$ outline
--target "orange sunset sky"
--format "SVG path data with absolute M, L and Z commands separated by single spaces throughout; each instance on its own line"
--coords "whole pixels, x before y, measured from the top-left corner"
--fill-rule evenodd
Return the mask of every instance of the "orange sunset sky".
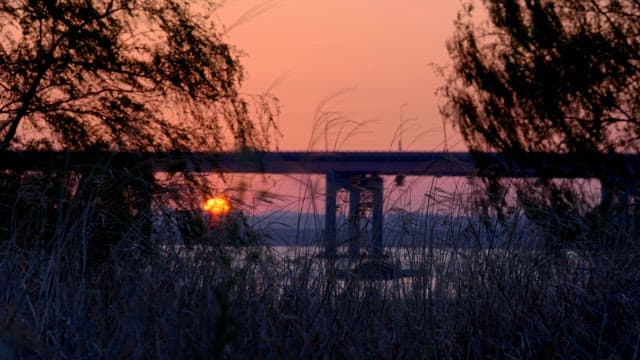
M 397 150 L 401 118 L 403 123 L 402 150 L 439 151 L 445 149 L 445 134 L 438 106 L 443 100 L 433 93 L 445 82 L 436 72 L 436 65 L 450 65 L 445 42 L 452 36 L 456 14 L 461 6 L 460 1 L 412 0 L 280 0 L 272 1 L 250 0 L 229 0 L 224 2 L 218 14 L 220 24 L 226 28 L 225 39 L 247 54 L 241 59 L 247 74 L 243 89 L 245 93 L 257 94 L 269 90 L 280 99 L 282 110 L 278 123 L 283 137 L 277 141 L 277 147 L 282 150 Z M 465 146 L 459 135 L 448 126 L 446 132 L 446 147 L 450 150 L 464 150 Z M 329 112 L 336 112 L 340 119 L 326 131 L 323 122 Z

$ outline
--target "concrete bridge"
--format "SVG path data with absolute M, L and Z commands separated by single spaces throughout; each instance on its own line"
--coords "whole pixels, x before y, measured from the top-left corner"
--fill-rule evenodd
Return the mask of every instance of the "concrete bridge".
M 626 190 L 626 199 L 635 194 L 636 179 L 640 179 L 640 154 L 583 154 L 529 153 L 525 156 L 509 157 L 495 153 L 431 152 L 185 152 L 118 152 L 100 151 L 66 152 L 13 151 L 0 153 L 0 170 L 36 170 L 45 168 L 78 169 L 90 167 L 96 164 L 108 162 L 110 167 L 121 168 L 130 167 L 134 164 L 147 166 L 152 172 L 163 172 L 172 171 L 291 174 L 321 174 L 326 177 L 325 240 L 327 255 L 336 254 L 336 194 L 341 188 L 350 192 L 349 222 L 350 254 L 355 257 L 359 251 L 358 243 L 359 231 L 357 217 L 361 194 L 367 192 L 373 193 L 373 253 L 379 255 L 382 250 L 383 198 L 383 183 L 381 175 L 464 177 L 468 176 L 520 178 L 540 177 L 545 178 L 594 178 L 602 181 L 602 202 L 611 202 L 612 195 L 607 189 L 620 188 L 621 182 Z M 510 160 L 517 157 L 518 162 Z

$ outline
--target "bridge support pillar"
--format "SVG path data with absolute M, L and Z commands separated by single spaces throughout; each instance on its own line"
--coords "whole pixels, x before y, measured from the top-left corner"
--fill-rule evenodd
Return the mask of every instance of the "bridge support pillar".
M 373 259 L 381 259 L 383 247 L 383 179 L 379 176 L 366 177 L 362 175 L 327 173 L 326 178 L 325 221 L 324 237 L 325 245 L 325 257 L 334 257 L 337 251 L 336 194 L 339 189 L 347 189 L 349 193 L 349 215 L 348 219 L 349 255 L 352 259 L 357 259 L 360 255 L 360 242 L 361 238 L 360 219 L 360 200 L 362 191 L 371 192 L 373 196 L 372 213 L 372 232 L 371 247 Z
M 336 253 L 336 193 L 338 189 L 336 175 L 335 173 L 326 173 L 325 218 L 325 229 L 324 233 L 325 247 L 325 256 L 330 257 L 334 257 Z
M 373 220 L 373 258 L 376 260 L 382 260 L 383 240 L 383 181 L 381 177 L 375 176 L 370 181 L 370 188 L 373 193 L 373 214 L 372 212 Z
M 350 197 L 349 198 L 349 254 L 351 259 L 356 260 L 360 255 L 360 196 L 361 192 L 360 189 L 350 185 L 349 190 Z
M 634 226 L 636 221 L 634 219 L 638 217 L 638 212 L 639 208 L 637 202 L 637 191 L 636 187 L 639 183 L 631 179 L 618 179 L 611 175 L 600 179 L 601 189 L 601 194 L 600 207 L 603 216 L 613 216 L 611 220 L 616 221 L 621 228 L 625 229 L 629 229 Z

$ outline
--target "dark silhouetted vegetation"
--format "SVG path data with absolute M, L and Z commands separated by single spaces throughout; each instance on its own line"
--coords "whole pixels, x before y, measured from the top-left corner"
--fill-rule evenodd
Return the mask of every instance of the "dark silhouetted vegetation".
M 638 59 L 640 24 L 637 20 L 640 15 L 640 5 L 635 1 L 582 1 L 509 0 L 505 1 L 484 1 L 489 14 L 489 24 L 474 25 L 470 10 L 461 12 L 456 23 L 456 33 L 449 43 L 449 50 L 454 62 L 455 69 L 445 90 L 449 100 L 448 114 L 459 128 L 470 146 L 475 150 L 498 151 L 513 153 L 541 151 L 558 152 L 587 152 L 638 151 L 640 132 L 640 64 Z
M 604 200 L 599 208 L 589 209 L 574 185 L 544 179 L 535 185 L 549 189 L 539 205 L 545 208 L 553 207 L 557 215 L 600 217 L 603 225 L 615 223 L 631 224 L 628 218 L 633 211 L 628 205 L 639 180 L 630 176 L 624 165 L 610 159 L 605 154 L 639 151 L 640 133 L 640 4 L 636 1 L 609 1 L 490 0 L 482 2 L 488 13 L 488 23 L 474 18 L 474 6 L 470 1 L 458 15 L 455 34 L 448 45 L 454 64 L 443 92 L 447 99 L 444 113 L 459 129 L 472 151 L 500 151 L 520 162 L 528 162 L 527 152 L 576 152 L 592 159 L 593 170 L 604 189 Z M 532 164 L 542 169 L 546 164 Z M 561 221 L 572 221 L 568 216 Z M 524 200 L 531 204 L 532 198 Z
M 324 257 L 316 247 L 295 245 L 286 250 L 264 246 L 263 232 L 239 212 L 211 224 L 196 211 L 203 195 L 213 190 L 205 177 L 179 169 L 169 174 L 151 174 L 151 164 L 133 161 L 115 166 L 107 155 L 91 165 L 23 172 L 3 171 L 0 180 L 0 358 L 122 359 L 295 358 L 401 359 L 522 358 L 638 358 L 640 332 L 640 246 L 635 233 L 618 221 L 603 227 L 613 212 L 631 209 L 620 204 L 630 194 L 616 195 L 616 172 L 602 171 L 601 180 L 615 199 L 600 212 L 587 202 L 587 194 L 546 179 L 516 189 L 519 202 L 511 202 L 505 183 L 489 182 L 479 189 L 475 177 L 464 178 L 454 192 L 444 191 L 437 177 L 416 206 L 409 175 L 388 183 L 399 196 L 392 206 L 395 221 L 388 223 L 382 258 L 371 259 L 369 255 Z M 35 1 L 0 1 L 0 159 L 6 149 L 89 149 L 93 150 L 219 149 L 226 133 L 243 149 L 266 146 L 269 127 L 255 126 L 263 119 L 271 125 L 271 106 L 258 100 L 256 119 L 237 92 L 242 72 L 232 48 L 221 41 L 205 14 L 189 11 L 191 2 L 175 0 Z M 637 52 L 637 2 L 486 1 L 494 28 L 484 33 L 462 17 L 451 45 L 457 69 L 448 85 L 449 111 L 474 150 L 500 150 L 516 155 L 536 150 L 601 152 L 635 150 L 638 82 L 634 81 Z M 315 203 L 316 190 L 309 179 L 299 201 Z M 339 238 L 339 255 L 350 255 L 344 238 Z M 289 246 L 312 241 L 291 235 Z M 369 244 L 372 231 L 363 231 L 362 245 Z M 332 115 L 327 121 L 326 131 L 337 122 Z M 270 201 L 268 191 L 255 196 Z M 309 233 L 299 228 L 286 234 Z
M 396 246 L 385 250 L 384 265 L 401 271 L 384 275 L 365 255 L 354 260 L 345 255 L 332 262 L 319 255 L 320 249 L 306 246 L 284 249 L 255 245 L 255 232 L 250 227 L 240 232 L 230 227 L 226 247 L 212 241 L 190 246 L 171 245 L 171 233 L 158 228 L 150 248 L 139 248 L 136 232 L 128 232 L 125 239 L 99 267 L 88 272 L 84 250 L 89 239 L 105 230 L 90 225 L 92 208 L 84 200 L 67 202 L 63 213 L 49 225 L 55 232 L 49 241 L 25 249 L 16 244 L 22 233 L 37 232 L 40 217 L 21 217 L 0 246 L 0 282 L 0 355 L 28 358 L 272 358 L 478 358 L 495 357 L 538 358 L 573 357 L 634 358 L 640 333 L 639 244 L 627 241 L 624 247 L 579 248 L 552 255 L 543 246 L 547 234 L 536 230 L 521 216 L 508 216 L 502 221 L 479 216 L 482 210 L 472 206 L 462 185 L 459 193 L 446 193 L 435 181 L 419 211 L 400 213 L 385 241 Z M 26 185 L 19 190 L 21 198 L 46 198 Z M 410 191 L 395 205 L 401 208 L 412 201 Z M 338 251 L 348 254 L 347 246 Z
M 215 4 L 209 1 L 190 2 L 186 1 L 31 1 L 11 0 L 0 3 L 0 88 L 0 150 L 28 146 L 39 148 L 72 149 L 76 150 L 91 147 L 106 147 L 112 150 L 171 150 L 175 149 L 208 150 L 219 149 L 227 135 L 239 145 L 265 146 L 263 137 L 259 135 L 245 99 L 237 92 L 243 75 L 237 52 L 222 40 L 212 21 Z M 261 107 L 266 125 L 270 125 L 270 107 Z
M 0 2 L 0 153 L 9 149 L 146 151 L 163 150 L 218 150 L 231 147 L 266 148 L 278 105 L 269 96 L 243 97 L 238 93 L 243 76 L 238 51 L 224 41 L 212 20 L 217 5 L 210 1 L 33 1 L 12 0 Z M 135 230 L 142 240 L 150 233 L 149 212 L 153 195 L 162 192 L 146 164 L 133 163 L 117 167 L 110 166 L 111 159 L 100 159 L 99 163 L 87 164 L 86 171 L 62 174 L 56 168 L 27 173 L 7 172 L 0 174 L 0 191 L 4 194 L 0 212 L 0 233 L 7 237 L 14 221 L 37 213 L 44 225 L 37 227 L 38 234 L 24 233 L 19 244 L 25 245 L 51 237 L 51 223 L 56 221 L 69 201 L 80 201 L 89 206 L 90 224 L 103 230 L 92 234 L 89 253 L 101 259 L 129 232 Z M 18 189 L 28 186 L 46 199 L 18 198 Z

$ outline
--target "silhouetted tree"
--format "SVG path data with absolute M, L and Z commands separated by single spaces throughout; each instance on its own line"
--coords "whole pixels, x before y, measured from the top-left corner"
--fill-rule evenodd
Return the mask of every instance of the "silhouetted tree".
M 11 149 L 62 149 L 71 150 L 104 149 L 123 151 L 152 150 L 219 150 L 226 146 L 266 148 L 277 108 L 267 100 L 248 100 L 239 93 L 243 72 L 237 51 L 223 41 L 212 20 L 216 5 L 213 1 L 165 0 L 54 0 L 50 1 L 0 0 L 0 152 Z M 85 193 L 94 200 L 96 217 L 101 217 L 104 237 L 118 237 L 126 230 L 122 224 L 149 201 L 153 178 L 144 164 L 132 164 L 127 170 L 116 174 L 110 168 L 101 175 L 92 170 L 73 185 L 77 194 Z M 87 181 L 94 182 L 95 190 L 88 190 Z M 10 201 L 4 209 L 10 212 L 13 206 Z M 103 159 L 105 167 L 110 159 Z
M 107 146 L 116 150 L 167 149 L 181 148 L 210 150 L 221 147 L 222 131 L 228 131 L 239 144 L 253 142 L 254 125 L 249 116 L 246 102 L 237 92 L 243 74 L 237 55 L 229 45 L 222 41 L 211 20 L 212 2 L 171 0 L 154 1 L 132 0 L 68 0 L 46 1 L 8 0 L 0 3 L 0 149 L 35 144 L 57 148 L 78 149 L 93 145 Z
M 454 67 L 443 90 L 448 101 L 443 112 L 458 128 L 473 151 L 501 151 L 519 161 L 526 161 L 526 153 L 538 151 L 560 152 L 607 153 L 637 151 L 640 146 L 640 2 L 632 0 L 585 1 L 581 0 L 484 0 L 489 22 L 481 22 L 473 18 L 473 4 L 467 3 L 459 14 L 454 35 L 447 45 Z M 621 190 L 617 180 L 622 170 L 603 157 L 593 163 L 603 186 L 613 191 Z M 553 187 L 558 183 L 546 182 L 546 186 Z

